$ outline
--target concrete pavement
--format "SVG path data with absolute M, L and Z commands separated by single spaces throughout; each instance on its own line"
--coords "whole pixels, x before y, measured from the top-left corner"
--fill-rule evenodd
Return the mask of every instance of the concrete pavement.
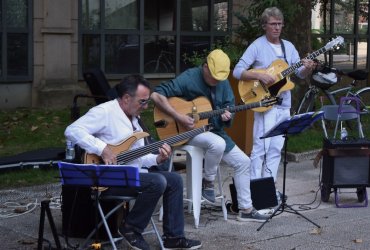
M 243 223 L 236 221 L 236 215 L 229 213 L 227 222 L 223 220 L 221 208 L 204 204 L 202 208 L 199 228 L 195 229 L 192 215 L 186 213 L 186 237 L 200 239 L 203 244 L 203 249 L 322 249 L 370 249 L 370 211 L 369 207 L 359 208 L 336 208 L 333 193 L 328 203 L 320 203 L 320 197 L 319 186 L 320 170 L 313 167 L 312 159 L 306 159 L 300 162 L 288 162 L 286 170 L 286 193 L 288 197 L 287 203 L 297 210 L 311 221 L 320 225 L 320 230 L 309 221 L 300 216 L 285 211 L 274 217 L 257 232 L 257 228 L 262 224 L 253 222 Z M 40 202 L 45 199 L 52 199 L 52 212 L 58 233 L 61 233 L 62 220 L 59 199 L 62 187 L 58 184 L 0 191 L 0 236 L 2 249 L 36 249 L 38 235 L 40 212 Z M 228 185 L 231 181 L 232 172 L 227 168 L 222 166 L 222 174 L 224 182 L 223 187 L 225 195 L 230 199 L 230 194 Z M 342 189 L 340 196 L 342 202 L 357 202 L 357 197 L 354 189 Z M 154 249 L 159 249 L 159 245 L 153 234 L 144 236 Z M 53 238 L 50 232 L 48 221 L 46 218 L 44 238 L 53 243 Z M 279 190 L 282 191 L 283 166 L 279 168 Z M 19 214 L 13 214 L 11 206 L 19 204 Z M 73 245 L 79 243 L 82 239 L 69 239 L 69 243 Z M 124 243 L 118 243 L 119 249 L 128 249 Z M 64 239 L 60 237 L 61 245 L 66 246 Z M 161 223 L 157 222 L 158 228 L 161 229 Z

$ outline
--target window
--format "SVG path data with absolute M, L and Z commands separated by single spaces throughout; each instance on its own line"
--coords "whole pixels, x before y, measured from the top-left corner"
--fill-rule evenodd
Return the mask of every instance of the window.
M 88 68 L 99 67 L 113 78 L 120 78 L 123 74 L 140 73 L 148 77 L 170 77 L 191 66 L 184 63 L 184 53 L 202 52 L 210 47 L 217 38 L 224 37 L 230 34 L 231 30 L 229 1 L 215 0 L 105 0 L 80 0 L 80 67 L 82 71 Z
M 0 66 L 0 79 L 7 82 L 12 81 L 27 80 L 31 80 L 31 54 L 32 50 L 31 39 L 31 11 L 32 1 L 24 0 L 2 0 L 0 8 L 0 37 L 1 41 L 0 50 L 1 55 Z
M 332 38 L 339 36 L 344 37 L 345 41 L 344 45 L 337 49 L 319 57 L 319 59 L 323 60 L 327 59 L 332 66 L 342 69 L 365 69 L 369 67 L 369 60 L 368 45 L 369 41 L 368 28 L 368 17 L 369 1 L 357 0 L 328 0 L 326 6 L 320 2 L 316 5 L 312 15 L 313 49 L 318 49 L 323 46 Z

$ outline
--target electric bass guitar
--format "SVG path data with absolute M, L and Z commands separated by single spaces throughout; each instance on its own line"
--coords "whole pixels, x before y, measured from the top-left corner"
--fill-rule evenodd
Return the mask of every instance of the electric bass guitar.
M 266 69 L 250 69 L 249 71 L 268 74 L 275 76 L 278 80 L 274 83 L 268 87 L 260 81 L 256 80 L 239 81 L 238 86 L 239 93 L 243 102 L 246 103 L 251 103 L 259 101 L 268 98 L 278 96 L 281 92 L 289 90 L 294 88 L 294 83 L 290 81 L 289 76 L 295 72 L 295 70 L 302 66 L 302 60 L 295 64 L 289 67 L 289 65 L 283 60 L 277 59 Z M 334 47 L 339 45 L 343 43 L 344 41 L 343 37 L 339 36 L 333 40 L 329 42 L 322 48 L 314 52 L 305 58 L 303 59 L 313 59 L 321 54 L 326 52 Z M 254 108 L 253 110 L 259 112 L 263 112 L 269 110 L 271 106 L 263 107 Z
M 194 129 L 160 141 L 155 142 L 139 148 L 130 149 L 133 144 L 138 140 L 148 136 L 149 134 L 145 132 L 139 132 L 135 133 L 127 139 L 117 145 L 108 145 L 114 153 L 117 154 L 117 164 L 122 165 L 126 164 L 134 160 L 147 154 L 155 152 L 165 143 L 169 145 L 179 145 L 185 143 L 189 139 L 201 133 L 208 131 L 212 129 L 212 125 L 206 125 L 199 128 Z M 93 154 L 85 153 L 83 159 L 83 164 L 101 164 L 102 160 L 100 156 Z
M 254 108 L 259 107 L 263 107 L 273 105 L 281 101 L 280 99 L 274 97 L 253 103 L 215 110 L 212 110 L 212 106 L 209 100 L 205 97 L 200 97 L 196 98 L 191 101 L 187 101 L 181 98 L 177 97 L 172 97 L 168 99 L 171 106 L 178 112 L 189 116 L 195 119 L 195 127 L 203 126 L 208 124 L 208 119 L 212 117 L 221 115 L 227 110 L 232 113 Z M 170 116 L 165 113 L 156 106 L 154 108 L 154 124 L 156 128 L 157 133 L 160 139 L 168 138 L 169 137 L 188 130 L 182 126 L 178 123 Z

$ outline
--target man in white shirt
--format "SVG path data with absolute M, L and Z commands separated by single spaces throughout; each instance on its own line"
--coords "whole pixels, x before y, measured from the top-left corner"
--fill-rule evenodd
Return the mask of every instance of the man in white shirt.
M 120 232 L 132 249 L 151 249 L 141 234 L 147 226 L 161 196 L 163 196 L 163 207 L 164 211 L 163 224 L 163 237 L 165 249 L 196 249 L 201 247 L 201 241 L 186 239 L 184 235 L 183 194 L 183 185 L 182 178 L 178 173 L 163 171 L 154 171 L 149 173 L 145 170 L 161 163 L 168 159 L 171 153 L 170 145 L 165 144 L 159 149 L 159 155 L 149 154 L 139 158 L 129 164 L 141 168 L 140 179 L 141 186 L 136 190 L 138 194 L 135 204 L 125 219 L 124 225 L 120 227 Z M 119 97 L 92 108 L 84 115 L 67 127 L 65 134 L 66 138 L 79 146 L 89 153 L 99 155 L 105 164 L 117 164 L 117 156 L 111 149 L 109 145 L 116 145 L 122 142 L 134 133 L 143 131 L 138 119 L 141 112 L 148 107 L 150 96 L 150 83 L 139 75 L 132 75 L 124 78 L 115 88 Z M 112 188 L 105 191 L 112 194 L 123 195 L 132 191 L 125 188 Z M 144 139 L 139 139 L 131 147 L 139 147 L 144 146 Z
M 271 7 L 264 10 L 261 16 L 261 24 L 265 34 L 254 41 L 246 50 L 235 67 L 233 72 L 233 76 L 238 79 L 248 81 L 257 80 L 267 87 L 271 86 L 278 81 L 277 76 L 266 71 L 252 71 L 248 69 L 267 69 L 275 60 L 280 59 L 285 61 L 289 66 L 299 62 L 300 58 L 298 52 L 292 43 L 279 37 L 284 26 L 284 18 L 282 13 L 277 7 Z M 253 141 L 253 148 L 251 154 L 251 179 L 272 176 L 276 182 L 276 178 L 281 158 L 281 150 L 284 144 L 284 139 L 282 135 L 264 139 L 259 139 L 275 125 L 290 117 L 291 99 L 290 89 L 282 92 L 279 96 L 283 99 L 281 105 L 275 105 L 266 112 L 254 112 Z M 294 72 L 298 77 L 305 78 L 312 70 L 314 63 L 312 60 L 302 59 L 302 66 Z M 278 192 L 280 197 L 282 195 Z

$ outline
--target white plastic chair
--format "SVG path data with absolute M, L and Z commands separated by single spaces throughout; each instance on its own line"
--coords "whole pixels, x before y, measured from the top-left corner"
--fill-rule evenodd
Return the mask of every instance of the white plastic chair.
M 174 148 L 170 163 L 170 167 L 169 171 L 172 171 L 173 162 L 173 158 L 176 154 L 177 151 L 186 151 L 186 185 L 187 195 L 185 200 L 188 202 L 188 211 L 190 214 L 193 207 L 194 224 L 195 228 L 199 227 L 200 214 L 202 199 L 201 195 L 202 187 L 203 165 L 204 154 L 204 150 L 198 147 L 190 145 L 183 145 Z M 227 220 L 227 211 L 225 203 L 225 199 L 223 194 L 222 183 L 220 168 L 218 168 L 217 173 L 218 189 L 219 193 L 216 197 L 216 199 L 220 200 L 223 212 L 224 220 Z

